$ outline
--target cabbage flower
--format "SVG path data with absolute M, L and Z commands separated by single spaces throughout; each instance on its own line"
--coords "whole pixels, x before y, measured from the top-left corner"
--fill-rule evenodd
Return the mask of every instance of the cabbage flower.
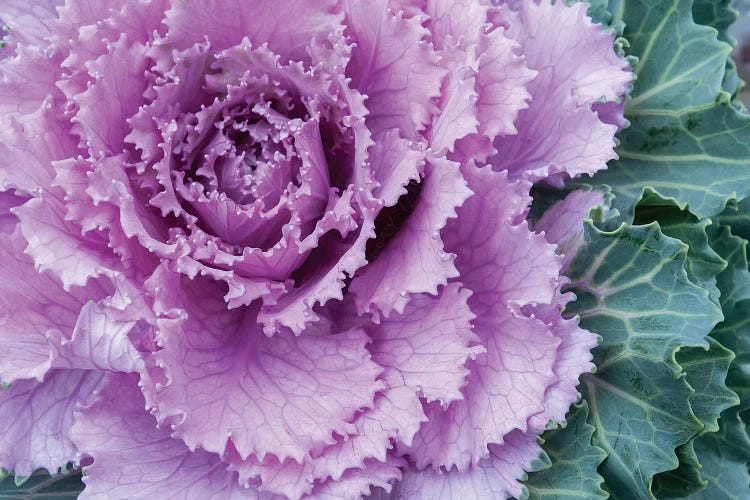
M 587 18 L 586 5 L 544 0 L 493 5 L 480 0 L 66 0 L 3 0 L 0 17 L 8 27 L 0 69 L 0 215 L 2 280 L 0 284 L 0 380 L 8 387 L 0 395 L 0 466 L 21 475 L 74 462 L 84 467 L 84 498 L 321 499 L 380 495 L 393 498 L 500 498 L 522 494 L 521 478 L 541 452 L 536 438 L 551 421 L 561 421 L 575 398 L 579 374 L 592 370 L 590 351 L 597 338 L 560 313 L 568 300 L 555 239 L 526 225 L 531 185 L 596 172 L 614 157 L 614 134 L 622 124 L 622 100 L 633 73 L 613 49 L 613 37 Z M 549 227 L 567 227 L 564 212 Z

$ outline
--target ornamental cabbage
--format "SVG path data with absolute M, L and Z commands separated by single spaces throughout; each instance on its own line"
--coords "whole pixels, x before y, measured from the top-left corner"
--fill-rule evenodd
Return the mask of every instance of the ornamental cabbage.
M 562 293 L 562 250 L 571 244 L 565 231 L 533 232 L 525 222 L 533 183 L 553 183 L 602 169 L 614 155 L 614 135 L 623 124 L 621 103 L 633 73 L 613 49 L 613 37 L 588 19 L 585 5 L 545 0 L 494 5 L 476 0 L 263 0 L 85 0 L 51 1 L 3 0 L 0 15 L 8 28 L 0 70 L 0 231 L 0 318 L 0 379 L 10 387 L 0 394 L 0 466 L 26 476 L 39 467 L 53 471 L 71 460 L 85 467 L 83 498 L 353 498 L 372 493 L 397 498 L 498 498 L 522 494 L 521 478 L 541 452 L 536 439 L 550 421 L 561 422 L 577 394 L 578 375 L 590 370 L 595 336 L 560 314 L 571 295 Z M 571 228 L 598 199 L 576 197 L 537 227 Z

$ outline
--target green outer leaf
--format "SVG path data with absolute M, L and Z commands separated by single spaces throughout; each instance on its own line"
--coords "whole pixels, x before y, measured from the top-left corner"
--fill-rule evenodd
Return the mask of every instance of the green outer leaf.
M 677 361 L 686 373 L 686 380 L 696 392 L 690 399 L 691 406 L 695 415 L 704 425 L 703 432 L 717 432 L 719 428 L 719 416 L 725 410 L 739 404 L 739 399 L 735 392 L 726 386 L 727 373 L 730 365 L 735 357 L 734 353 L 723 346 L 717 341 L 710 337 L 708 339 L 710 346 L 709 350 L 698 348 L 686 348 L 679 351 L 677 355 Z
M 719 417 L 724 410 L 739 404 L 739 399 L 735 393 L 726 386 L 727 371 L 734 358 L 734 353 L 724 347 L 715 340 L 709 337 L 710 350 L 706 351 L 699 348 L 688 348 L 680 350 L 677 355 L 677 361 L 686 373 L 686 380 L 695 391 L 689 400 L 694 413 L 704 425 L 702 433 L 719 432 Z M 678 498 L 703 489 L 706 484 L 700 473 L 701 465 L 694 449 L 694 440 L 676 449 L 680 464 L 677 469 L 657 475 L 654 479 L 653 492 L 661 498 Z
M 551 467 L 530 474 L 526 484 L 530 500 L 555 500 L 608 498 L 605 491 L 601 489 L 602 478 L 596 470 L 606 456 L 604 451 L 591 443 L 594 428 L 586 422 L 589 412 L 587 403 L 583 401 L 578 405 L 574 405 L 568 415 L 566 426 L 546 432 L 543 436 L 544 442 L 543 447 L 551 461 Z
M 707 480 L 708 484 L 705 490 L 689 497 L 692 500 L 746 500 L 750 494 L 750 476 L 747 465 L 750 460 L 750 442 L 745 424 L 741 420 L 737 409 L 733 408 L 722 414 L 720 421 L 720 428 L 718 432 L 706 434 L 695 441 L 695 449 L 702 465 L 702 476 Z
M 708 232 L 713 247 L 728 263 L 728 267 L 717 276 L 717 284 L 721 292 L 721 303 L 726 319 L 714 329 L 710 338 L 719 340 L 734 351 L 726 376 L 726 385 L 736 390 L 741 399 L 736 402 L 741 404 L 724 410 L 718 422 L 718 430 L 715 423 L 708 430 L 715 431 L 696 438 L 694 442 L 695 461 L 701 462 L 700 473 L 706 485 L 705 489 L 687 497 L 693 499 L 746 498 L 750 492 L 747 462 L 750 457 L 750 442 L 743 423 L 739 420 L 739 410 L 750 407 L 750 343 L 748 323 L 750 319 L 750 278 L 746 252 L 747 242 L 731 233 L 728 227 L 714 225 Z M 711 392 L 711 386 L 700 386 L 707 376 L 686 366 L 689 381 L 700 392 Z M 725 359 L 720 368 L 723 373 L 727 364 Z M 686 463 L 681 469 L 685 471 L 690 466 Z M 720 388 L 714 384 L 714 392 Z M 676 497 L 683 495 L 670 495 Z
M 694 20 L 696 23 L 715 28 L 718 32 L 718 39 L 734 46 L 735 41 L 728 33 L 729 28 L 737 19 L 738 13 L 731 5 L 733 0 L 694 0 L 692 10 Z
M 701 104 L 712 104 L 718 95 L 725 62 L 731 51 L 731 47 L 725 43 L 718 41 L 716 31 L 709 27 L 697 25 L 692 18 L 692 0 L 625 0 L 623 16 L 626 26 L 624 34 L 630 43 L 629 53 L 639 58 L 634 70 L 638 76 L 632 95 L 629 111 L 633 115 L 651 111 L 671 111 L 680 112 Z
M 731 233 L 746 240 L 750 240 L 750 197 L 735 204 L 730 205 L 727 209 L 714 219 L 717 224 L 731 228 Z
M 678 240 L 663 235 L 656 223 L 643 226 L 622 225 L 613 232 L 600 231 L 588 220 L 585 229 L 585 241 L 567 272 L 577 299 L 567 307 L 566 313 L 580 315 L 582 326 L 602 335 L 602 344 L 594 350 L 597 373 L 583 375 L 581 389 L 590 407 L 589 422 L 596 428 L 592 442 L 609 454 L 599 470 L 605 480 L 605 488 L 616 498 L 628 499 L 653 498 L 650 492 L 652 478 L 657 473 L 676 468 L 679 464 L 673 449 L 686 443 L 704 428 L 691 409 L 688 399 L 694 392 L 689 386 L 674 359 L 676 351 L 684 346 L 707 347 L 706 335 L 721 318 L 718 306 L 710 300 L 708 292 L 690 281 L 685 270 L 688 246 Z
M 688 246 L 680 241 L 663 235 L 657 224 L 638 226 L 621 225 L 617 230 L 610 232 L 599 231 L 589 219 L 585 228 L 585 243 L 572 262 L 566 274 L 572 281 L 568 288 L 576 292 L 577 300 L 566 307 L 566 314 L 581 316 L 583 326 L 603 336 L 600 357 L 601 362 L 625 354 L 638 353 L 658 361 L 672 358 L 677 349 L 684 346 L 707 347 L 705 336 L 722 317 L 718 306 L 710 302 L 707 292 L 690 281 L 685 270 L 685 264 Z
M 702 218 L 710 217 L 722 211 L 728 200 L 745 198 L 750 192 L 750 119 L 725 102 L 712 107 L 687 109 L 677 112 L 663 111 L 661 115 L 628 116 L 632 126 L 620 135 L 621 144 L 617 151 L 621 158 L 608 169 L 595 176 L 595 182 L 611 185 L 616 196 L 614 205 L 621 213 L 632 215 L 632 206 L 651 188 L 668 198 L 674 199 L 681 207 L 688 206 L 691 212 Z
M 728 29 L 736 20 L 738 16 L 738 12 L 731 7 L 732 0 L 695 0 L 692 9 L 694 19 L 696 23 L 712 27 L 718 31 L 718 39 L 734 47 L 736 42 L 729 34 Z M 731 56 L 727 58 L 725 66 L 725 72 L 722 83 L 722 88 L 731 95 L 735 96 L 742 87 L 743 83 L 738 74 L 736 64 Z
M 622 0 L 587 0 L 590 5 L 587 12 L 594 22 L 601 24 L 605 27 L 614 30 L 616 35 L 621 35 L 625 27 L 621 16 Z
M 673 449 L 687 441 L 702 429 L 701 423 L 693 414 L 688 403 L 692 391 L 683 378 L 676 378 L 670 366 L 663 362 L 658 362 L 640 355 L 617 357 L 600 370 L 596 376 L 588 375 L 583 377 L 582 391 L 591 407 L 591 416 L 589 420 L 596 428 L 593 443 L 606 451 L 608 456 L 599 471 L 605 479 L 605 487 L 616 499 L 644 499 L 653 498 L 650 492 L 652 477 L 657 473 L 678 467 L 678 460 Z
M 711 224 L 710 220 L 699 220 L 687 210 L 680 210 L 674 202 L 658 198 L 653 204 L 636 208 L 635 224 L 644 224 L 652 222 L 658 222 L 662 232 L 666 235 L 680 240 L 688 245 L 688 253 L 686 263 L 686 269 L 689 279 L 694 283 L 708 290 L 713 301 L 719 304 L 719 290 L 716 284 L 716 276 L 727 267 L 727 262 L 710 247 L 707 229 Z M 656 193 L 649 193 L 646 198 L 657 197 Z
M 613 206 L 625 215 L 632 216 L 635 205 L 644 195 L 647 188 L 652 188 L 664 198 L 675 200 L 679 207 L 689 206 L 691 212 L 700 218 L 710 217 L 722 211 L 728 200 L 750 196 L 750 117 L 739 112 L 730 104 L 729 95 L 722 91 L 722 78 L 731 46 L 718 40 L 715 28 L 695 24 L 692 19 L 692 2 L 688 0 L 622 0 L 618 14 L 626 24 L 624 35 L 629 43 L 628 54 L 639 59 L 635 67 L 637 78 L 632 96 L 626 107 L 626 116 L 631 123 L 630 127 L 619 134 L 620 145 L 617 149 L 620 159 L 611 163 L 609 169 L 594 176 L 594 182 L 611 185 L 616 196 Z
M 721 303 L 725 318 L 710 335 L 735 353 L 735 359 L 730 367 L 726 384 L 739 395 L 742 409 L 750 408 L 750 272 L 748 272 L 747 249 L 747 242 L 743 239 L 733 235 L 727 227 L 712 227 L 710 233 L 712 247 L 730 264 L 728 268 L 717 276 L 717 283 L 722 293 Z
M 17 481 L 12 475 L 8 475 L 0 480 L 0 500 L 55 500 L 76 499 L 85 487 L 81 480 L 81 471 L 73 469 L 51 476 L 41 469 L 22 481 Z M 16 486 L 16 482 L 21 482 L 20 486 Z
M 727 262 L 711 248 L 707 231 L 712 222 L 705 219 L 701 221 L 686 210 L 680 210 L 675 203 L 661 198 L 655 193 L 648 193 L 645 198 L 652 204 L 636 207 L 635 222 L 640 223 L 658 221 L 664 234 L 681 240 L 689 246 L 686 270 L 691 281 L 707 289 L 713 302 L 719 304 L 719 289 L 716 283 L 716 276 L 728 266 Z M 677 360 L 686 373 L 686 379 L 696 392 L 690 399 L 692 410 L 705 426 L 703 432 L 719 430 L 717 421 L 722 410 L 738 403 L 737 395 L 726 387 L 727 370 L 735 355 L 710 338 L 711 348 L 708 352 L 700 348 L 684 348 L 677 353 Z M 675 498 L 704 489 L 706 484 L 700 475 L 700 465 L 691 441 L 677 448 L 676 452 L 680 465 L 674 470 L 661 473 L 655 476 L 652 490 L 660 498 Z
M 730 347 L 739 349 L 738 358 L 731 367 L 735 387 L 750 391 L 750 365 L 744 353 L 750 354 L 743 340 L 749 337 L 740 333 L 750 321 L 750 308 L 735 296 L 742 296 L 743 279 L 728 293 L 725 282 L 731 277 L 736 281 L 738 273 L 729 268 L 718 285 L 716 277 L 727 265 L 725 253 L 714 251 L 709 244 L 706 231 L 711 221 L 698 219 L 716 215 L 729 203 L 750 195 L 750 119 L 732 107 L 728 94 L 735 94 L 741 84 L 729 55 L 730 47 L 718 40 L 732 43 L 725 30 L 735 16 L 725 0 L 670 1 L 666 0 L 593 0 L 590 10 L 594 17 L 628 39 L 627 54 L 636 60 L 637 82 L 625 113 L 632 126 L 618 136 L 620 160 L 610 163 L 609 170 L 596 176 L 594 182 L 611 185 L 616 196 L 613 206 L 627 217 L 636 217 L 636 204 L 651 206 L 640 210 L 653 212 L 649 220 L 659 220 L 664 234 L 681 239 L 690 245 L 686 269 L 691 282 L 709 290 L 714 303 L 719 302 L 719 288 L 722 288 L 721 304 L 727 309 L 727 319 L 715 332 Z M 695 414 L 703 424 L 704 437 L 694 437 L 676 449 L 680 468 L 656 476 L 653 490 L 663 497 L 677 497 L 702 489 L 706 483 L 700 476 L 699 452 L 719 425 L 718 415 L 724 409 L 737 403 L 737 397 L 724 385 L 733 354 L 712 339 L 709 354 L 698 348 L 684 348 L 676 357 L 685 364 L 687 381 L 697 390 L 689 399 Z M 605 485 L 616 497 L 637 498 L 642 490 L 633 489 L 635 481 L 617 483 L 606 470 L 612 460 L 610 455 L 601 470 L 607 481 Z M 583 302 L 593 309 L 601 296 L 589 297 L 584 289 Z M 628 419 L 614 416 L 611 423 L 625 426 L 634 435 Z M 600 365 L 599 376 L 612 367 L 605 359 Z M 584 393 L 591 390 L 589 381 L 593 376 L 586 376 Z M 747 274 L 747 262 L 735 266 Z M 743 481 L 744 497 L 748 497 L 747 481 Z M 600 328 L 585 324 L 588 328 L 603 334 Z M 732 497 L 714 493 L 713 499 Z M 658 422 L 649 419 L 649 424 L 658 429 Z M 592 415 L 597 415 L 597 409 L 592 400 Z M 623 476 L 628 477 L 628 467 L 622 467 Z M 689 208 L 697 217 L 678 208 Z M 691 10 L 696 16 L 697 26 L 691 19 Z M 738 471 L 747 474 L 744 464 Z M 610 354 L 603 345 L 604 356 Z M 745 224 L 750 228 L 750 216 Z M 615 442 L 623 437 L 616 434 Z
M 654 482 L 652 488 L 653 493 L 660 499 L 671 498 L 680 498 L 685 496 L 703 490 L 707 485 L 707 481 L 702 478 L 700 473 L 701 465 L 694 449 L 695 438 L 684 445 L 678 447 L 675 451 L 679 461 L 679 465 L 676 469 L 658 474 L 654 478 Z

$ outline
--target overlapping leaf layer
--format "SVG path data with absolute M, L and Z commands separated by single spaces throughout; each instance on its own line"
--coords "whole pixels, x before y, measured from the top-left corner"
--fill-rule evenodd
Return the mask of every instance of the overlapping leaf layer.
M 596 371 L 581 377 L 582 401 L 572 407 L 566 423 L 544 434 L 544 454 L 528 477 L 523 495 L 540 499 L 606 498 L 625 499 L 677 498 L 738 499 L 750 497 L 750 439 L 746 426 L 750 421 L 750 278 L 747 250 L 750 227 L 750 117 L 735 97 L 741 84 L 730 55 L 732 41 L 726 30 L 735 17 L 728 0 L 591 0 L 590 15 L 619 35 L 618 49 L 630 57 L 637 77 L 624 111 L 630 126 L 619 134 L 618 159 L 610 162 L 608 170 L 559 190 L 542 185 L 531 213 L 537 219 L 535 227 L 559 245 L 569 283 L 564 290 L 577 296 L 565 309 L 568 317 L 580 316 L 581 325 L 602 337 L 594 352 Z M 0 477 L 0 498 L 75 498 L 77 477 L 72 473 L 49 478 L 36 474 L 28 478 Z M 565 232 L 545 224 L 552 210 L 559 224 L 561 213 L 571 221 Z M 562 201 L 554 203 L 572 188 L 577 189 Z M 588 206 L 599 203 L 600 207 L 588 213 Z M 376 297 L 378 290 L 364 290 Z
M 747 252 L 750 224 L 750 117 L 735 96 L 742 85 L 730 56 L 733 41 L 726 31 L 737 15 L 724 0 L 593 0 L 589 13 L 616 33 L 620 49 L 630 57 L 637 77 L 624 111 L 630 126 L 619 134 L 618 159 L 608 163 L 608 169 L 583 182 L 604 193 L 600 207 L 589 214 L 576 256 L 565 270 L 577 300 L 567 306 L 568 315 L 580 315 L 582 325 L 602 336 L 595 351 L 596 372 L 582 377 L 583 406 L 570 413 L 567 428 L 549 431 L 544 447 L 551 461 L 549 468 L 531 474 L 527 482 L 530 498 L 701 499 L 741 499 L 750 496 L 750 443 L 747 428 L 750 404 L 750 276 Z M 536 202 L 542 211 L 562 195 L 540 188 Z M 544 215 L 537 224 L 544 230 Z

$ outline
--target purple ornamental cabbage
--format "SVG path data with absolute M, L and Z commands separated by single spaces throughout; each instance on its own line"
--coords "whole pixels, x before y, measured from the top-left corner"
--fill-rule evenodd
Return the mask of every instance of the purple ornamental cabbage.
M 585 4 L 514 2 L 498 7 L 476 0 L 69 0 L 62 6 L 53 1 L 2 0 L 0 18 L 8 25 L 0 86 L 0 266 L 0 379 L 10 387 L 0 393 L 0 466 L 24 476 L 41 467 L 54 470 L 71 460 L 85 465 L 85 498 L 166 498 L 207 499 L 354 498 L 374 492 L 393 498 L 498 498 L 521 494 L 520 478 L 540 452 L 536 437 L 550 421 L 561 421 L 574 399 L 579 375 L 589 370 L 595 336 L 560 315 L 567 300 L 556 243 L 569 244 L 570 231 L 596 198 L 575 196 L 542 223 L 549 234 L 531 232 L 526 222 L 531 183 L 594 173 L 614 157 L 614 134 L 622 124 L 621 101 L 633 73 L 613 49 L 613 37 L 588 19 Z

